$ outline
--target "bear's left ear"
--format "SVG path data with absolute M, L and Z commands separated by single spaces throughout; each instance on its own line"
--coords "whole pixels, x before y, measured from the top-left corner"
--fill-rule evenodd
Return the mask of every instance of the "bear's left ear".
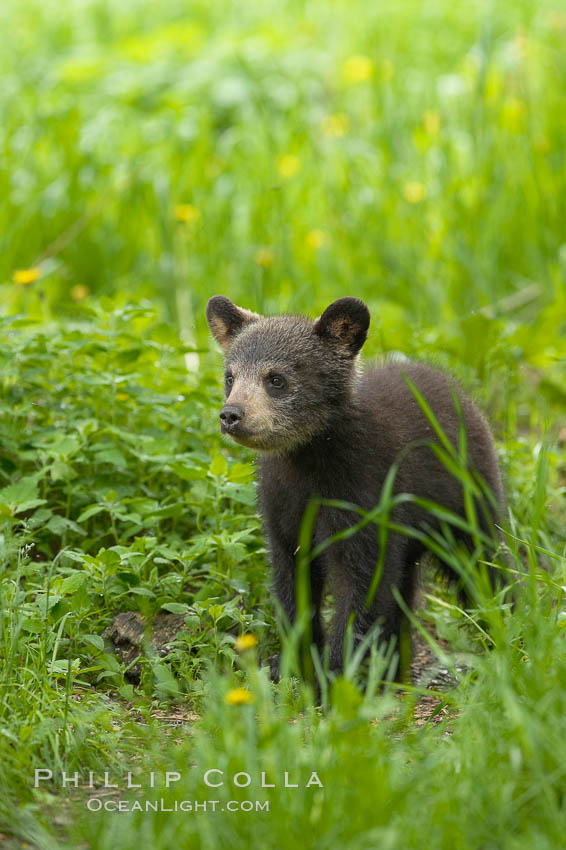
M 361 300 L 351 297 L 344 297 L 332 303 L 319 318 L 315 320 L 313 330 L 320 337 L 338 345 L 347 351 L 351 356 L 355 356 L 361 348 L 366 339 L 370 321 L 370 316 L 368 308 Z
M 258 314 L 239 307 L 224 296 L 218 295 L 210 298 L 207 305 L 206 312 L 207 322 L 214 337 L 226 354 L 233 340 L 249 323 L 257 321 L 261 318 Z

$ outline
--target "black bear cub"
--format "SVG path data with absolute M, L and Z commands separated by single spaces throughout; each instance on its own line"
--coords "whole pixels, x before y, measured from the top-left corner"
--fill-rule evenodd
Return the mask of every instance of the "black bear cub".
M 453 447 L 458 447 L 465 429 L 467 467 L 476 480 L 485 482 L 493 497 L 475 501 L 479 527 L 496 543 L 494 527 L 503 504 L 501 479 L 490 429 L 476 406 L 449 377 L 428 365 L 404 362 L 357 369 L 357 356 L 366 339 L 371 316 L 364 302 L 349 296 L 333 302 L 316 321 L 299 316 L 264 317 L 236 306 L 220 294 L 209 299 L 206 313 L 210 330 L 225 353 L 225 404 L 220 413 L 221 431 L 244 445 L 260 451 L 259 497 L 269 541 L 275 591 L 291 622 L 295 615 L 295 560 L 302 516 L 311 496 L 347 501 L 368 510 L 376 507 L 391 464 L 399 462 L 393 490 L 433 501 L 461 517 L 467 517 L 462 481 L 451 473 L 435 453 L 442 444 L 406 379 L 418 388 Z M 320 609 L 327 575 L 332 579 L 336 610 L 330 642 L 330 668 L 338 670 L 342 667 L 344 635 L 352 611 L 355 615 L 354 632 L 358 638 L 379 622 L 381 640 L 399 639 L 402 614 L 391 589 L 395 587 L 410 607 L 417 563 L 426 546 L 420 538 L 389 531 L 380 583 L 368 608 L 366 601 L 379 558 L 378 529 L 372 522 L 348 538 L 329 547 L 311 565 L 312 636 L 320 651 L 325 643 Z M 315 520 L 312 547 L 361 518 L 356 513 L 322 506 Z M 431 533 L 441 530 L 432 514 L 408 500 L 395 507 L 390 518 L 397 524 Z M 473 542 L 453 523 L 451 533 L 470 547 Z

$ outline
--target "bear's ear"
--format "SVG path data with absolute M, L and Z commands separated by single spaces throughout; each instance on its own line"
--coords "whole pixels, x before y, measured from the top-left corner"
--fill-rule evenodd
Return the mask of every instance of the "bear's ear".
M 247 325 L 261 318 L 258 314 L 238 307 L 226 297 L 221 295 L 216 295 L 209 299 L 206 310 L 207 322 L 214 337 L 224 352 L 228 350 L 233 340 L 243 329 Z
M 370 321 L 369 310 L 361 300 L 351 297 L 344 297 L 332 303 L 314 323 L 314 332 L 322 338 L 334 343 L 347 351 L 351 356 L 355 356 L 361 348 L 366 339 Z

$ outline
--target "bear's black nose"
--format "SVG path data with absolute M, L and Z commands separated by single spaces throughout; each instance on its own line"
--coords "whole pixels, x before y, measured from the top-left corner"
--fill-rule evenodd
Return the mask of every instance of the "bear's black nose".
M 243 411 L 238 405 L 227 405 L 220 411 L 220 418 L 223 429 L 231 430 L 235 425 L 243 419 Z

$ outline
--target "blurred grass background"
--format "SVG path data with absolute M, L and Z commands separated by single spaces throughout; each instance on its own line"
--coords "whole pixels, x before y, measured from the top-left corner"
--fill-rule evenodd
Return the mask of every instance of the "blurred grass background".
M 189 334 L 195 321 L 201 334 L 203 303 L 218 291 L 261 311 L 318 310 L 329 300 L 349 291 L 371 302 L 383 347 L 407 348 L 424 329 L 468 359 L 484 348 L 486 320 L 523 307 L 521 317 L 548 341 L 548 304 L 564 319 L 563 287 L 566 258 L 566 171 L 564 137 L 566 109 L 566 9 L 556 2 L 449 4 L 442 0 L 370 4 L 359 2 L 159 2 L 88 0 L 57 3 L 22 0 L 2 4 L 0 23 L 6 36 L 0 46 L 2 128 L 0 276 L 4 309 L 22 309 L 49 317 L 68 311 L 89 293 L 143 295 L 161 302 L 167 318 Z M 18 285 L 18 270 L 38 269 L 39 280 Z M 529 354 L 540 342 L 520 337 L 520 354 Z
M 297 846 L 496 848 L 557 848 L 564 833 L 564 613 L 564 505 L 566 454 L 566 5 L 555 0 L 460 4 L 439 0 L 391 2 L 209 2 L 120 0 L 5 0 L 0 9 L 0 272 L 1 460 L 0 731 L 1 828 L 39 847 L 168 847 L 180 839 L 185 847 Z M 492 653 L 477 654 L 481 630 L 462 628 L 463 615 L 441 597 L 426 605 L 435 632 L 476 656 L 447 699 L 455 708 L 444 724 L 415 728 L 412 711 L 390 694 L 363 696 L 352 681 L 337 680 L 328 717 L 291 684 L 273 690 L 254 656 L 238 659 L 233 636 L 243 628 L 274 639 L 266 560 L 255 511 L 249 454 L 220 440 L 216 427 L 222 370 L 203 318 L 206 299 L 217 292 L 259 312 L 304 311 L 315 317 L 332 299 L 348 293 L 365 299 L 373 315 L 366 355 L 398 352 L 438 362 L 460 376 L 488 410 L 498 435 L 509 495 L 514 564 L 530 568 L 529 592 L 501 630 Z M 202 798 L 201 769 L 322 769 L 328 782 L 324 794 L 273 792 L 274 815 L 95 817 L 75 817 L 83 801 L 29 786 L 32 768 L 122 770 L 150 765 L 157 770 L 198 768 L 183 781 L 183 793 Z M 141 690 L 133 687 L 99 635 L 120 605 L 130 610 L 191 612 L 191 633 L 166 662 L 146 658 Z M 203 715 L 175 741 L 154 710 L 180 691 Z M 256 705 L 229 706 L 224 699 L 230 686 L 245 684 Z M 249 792 L 226 787 L 221 798 Z M 217 673 L 202 674 L 211 658 Z

